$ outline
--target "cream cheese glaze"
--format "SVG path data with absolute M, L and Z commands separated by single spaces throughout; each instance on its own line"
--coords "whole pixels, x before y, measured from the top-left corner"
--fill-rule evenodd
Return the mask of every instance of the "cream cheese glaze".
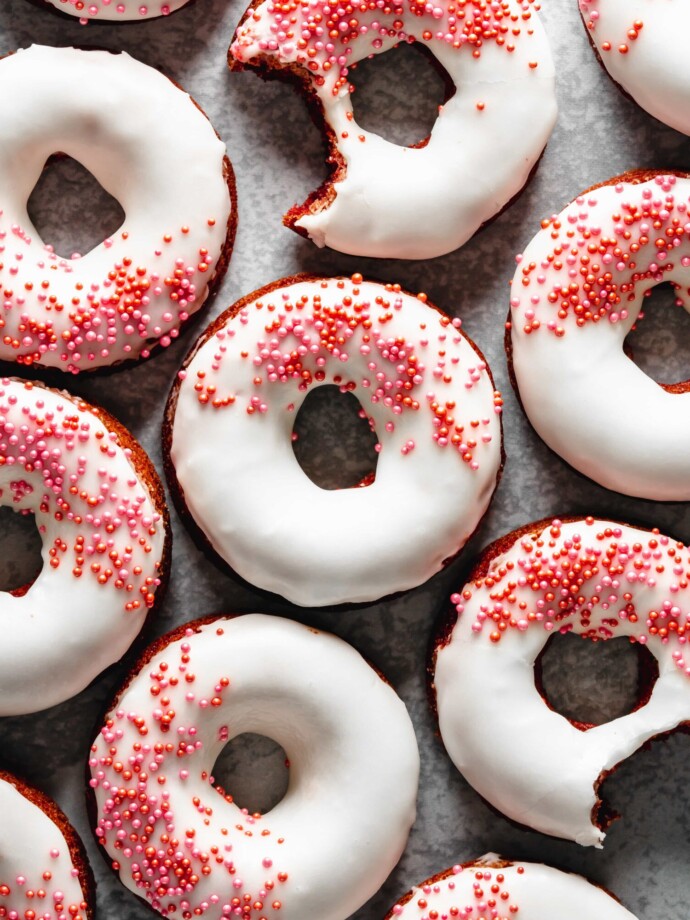
M 510 327 L 512 367 L 524 410 L 541 438 L 571 465 L 605 487 L 632 495 L 657 500 L 690 500 L 690 391 L 674 392 L 652 381 L 624 352 L 622 344 L 642 310 L 645 294 L 658 284 L 670 281 L 683 308 L 690 309 L 690 179 L 659 173 L 643 182 L 617 180 L 582 194 L 559 214 L 546 221 L 521 255 L 512 285 Z
M 384 7 L 383 2 L 345 3 L 338 7 L 323 0 L 293 0 L 289 4 L 268 0 L 250 8 L 236 33 L 230 52 L 235 63 L 262 69 L 296 68 L 321 108 L 338 168 L 335 180 L 285 222 L 317 243 L 346 253 L 383 258 L 427 259 L 447 253 L 464 244 L 478 228 L 507 205 L 525 184 L 552 131 L 556 115 L 554 68 L 547 39 L 531 1 L 503 0 L 500 4 L 477 0 L 470 3 L 397 1 Z M 352 105 L 349 69 L 359 61 L 405 42 L 420 41 L 446 70 L 456 90 L 441 108 L 427 144 L 416 148 L 400 147 L 358 125 Z
M 508 862 L 491 853 L 472 863 L 455 866 L 415 888 L 390 911 L 385 920 L 447 920 L 452 917 L 461 920 L 513 920 L 516 916 L 524 920 L 635 920 L 632 914 L 607 892 L 582 878 L 541 864 Z
M 116 700 L 92 749 L 90 764 L 98 818 L 96 832 L 110 859 L 117 863 L 122 882 L 162 914 L 184 920 L 201 914 L 207 920 L 260 916 L 270 920 L 345 920 L 377 891 L 400 857 L 414 818 L 420 758 L 410 717 L 392 688 L 345 641 L 283 618 L 250 614 L 191 623 L 155 644 L 139 672 Z M 266 814 L 248 814 L 213 786 L 212 771 L 223 746 L 245 731 L 269 736 L 284 748 L 290 765 L 289 787 L 283 800 Z
M 72 851 L 77 842 L 76 835 L 70 828 L 73 839 L 71 843 L 66 839 L 64 831 L 44 809 L 56 810 L 54 803 L 8 774 L 0 771 L 0 913 L 1 917 L 43 920 L 90 920 L 94 910 L 85 875 L 85 864 L 75 865 Z M 80 860 L 86 860 L 80 845 Z
M 579 0 L 580 12 L 599 56 L 610 76 L 645 110 L 666 124 L 686 134 L 690 134 L 690 62 L 685 41 L 690 20 L 686 4 L 681 0 L 667 0 L 661 3 L 650 0 Z
M 375 284 L 355 276 L 351 279 L 288 279 L 246 297 L 215 322 L 189 357 L 169 403 L 167 444 L 174 471 L 173 488 L 219 555 L 245 580 L 306 607 L 368 601 L 415 586 L 430 578 L 464 545 L 488 507 L 502 464 L 500 400 L 482 356 L 447 316 L 395 285 Z M 316 486 L 299 467 L 291 444 L 295 416 L 311 387 L 334 383 L 359 398 L 377 433 L 379 454 L 375 480 L 366 487 L 329 491 Z
M 180 325 L 204 303 L 234 217 L 226 170 L 224 145 L 190 97 L 159 72 L 122 53 L 33 46 L 0 60 L 0 284 L 2 288 L 0 358 L 27 364 L 38 363 L 75 373 L 149 355 L 154 346 L 167 346 L 178 334 Z M 49 157 L 60 151 L 81 162 L 123 207 L 127 218 L 117 232 L 84 256 L 63 258 L 43 242 L 27 214 L 27 201 Z
M 37 712 L 72 697 L 123 655 L 141 630 L 163 576 L 166 551 L 166 524 L 162 490 L 151 463 L 133 439 L 126 442 L 111 421 L 97 408 L 37 384 L 3 378 L 0 382 L 0 504 L 19 513 L 33 514 L 42 540 L 43 569 L 25 593 L 0 592 L 0 615 L 3 625 L 3 639 L 0 645 L 0 716 Z
M 44 0 L 60 11 L 79 18 L 85 22 L 95 19 L 103 21 L 135 21 L 169 15 L 184 6 L 190 0 Z
M 604 829 L 597 824 L 599 780 L 657 735 L 669 733 L 690 722 L 690 656 L 685 652 L 690 623 L 688 616 L 690 553 L 686 547 L 656 532 L 589 518 L 536 524 L 497 542 L 498 550 L 490 547 L 474 579 L 451 599 L 459 616 L 449 635 L 441 639 L 436 652 L 434 682 L 441 735 L 451 759 L 479 794 L 511 819 L 545 833 L 600 847 L 605 839 Z M 648 701 L 629 714 L 583 731 L 547 705 L 535 686 L 534 664 L 552 632 L 570 631 L 594 641 L 624 636 L 644 645 L 657 660 L 659 674 Z

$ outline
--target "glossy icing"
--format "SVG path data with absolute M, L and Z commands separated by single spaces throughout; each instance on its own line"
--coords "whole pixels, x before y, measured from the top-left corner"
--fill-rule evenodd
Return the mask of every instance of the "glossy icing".
M 453 917 L 462 920 L 513 920 L 516 916 L 523 920 L 599 920 L 635 920 L 632 914 L 604 890 L 588 882 L 584 878 L 543 865 L 525 862 L 517 864 L 507 862 L 495 854 L 488 854 L 470 865 L 457 865 L 413 889 L 410 899 L 396 904 L 385 920 L 448 920 Z
M 539 524 L 506 546 L 479 575 L 452 598 L 459 616 L 446 642 L 442 640 L 437 650 L 434 679 L 440 731 L 449 756 L 465 777 L 484 798 L 511 819 L 545 833 L 570 839 L 584 845 L 602 846 L 606 833 L 596 824 L 599 780 L 657 735 L 671 732 L 690 720 L 690 659 L 685 650 L 690 624 L 688 617 L 690 590 L 690 552 L 683 545 L 655 532 L 588 518 L 564 523 Z M 570 631 L 595 641 L 624 635 L 646 646 L 658 662 L 659 674 L 648 702 L 629 714 L 584 731 L 547 706 L 535 685 L 534 664 L 553 631 Z
M 289 281 L 251 295 L 217 321 L 190 356 L 169 404 L 170 455 L 185 506 L 220 556 L 247 581 L 306 606 L 368 601 L 421 584 L 438 571 L 464 545 L 486 510 L 502 464 L 500 412 L 502 403 L 483 359 L 448 317 L 395 285 L 383 285 L 350 278 Z M 358 397 L 379 438 L 376 480 L 367 487 L 329 491 L 317 487 L 301 470 L 292 448 L 293 421 L 311 387 L 334 383 Z
M 580 12 L 601 60 L 613 80 L 650 114 L 679 131 L 690 135 L 690 68 L 685 39 L 690 21 L 686 5 L 680 0 L 579 0 Z
M 87 904 L 87 893 L 82 887 L 79 868 L 75 866 L 70 846 L 61 829 L 48 814 L 25 794 L 27 788 L 8 774 L 2 772 L 0 779 L 0 917 L 45 920 L 89 920 L 93 915 L 93 904 Z M 52 802 L 46 802 L 50 807 L 54 807 Z
M 512 365 L 522 405 L 537 433 L 572 466 L 609 489 L 656 500 L 690 500 L 690 392 L 670 392 L 648 377 L 623 351 L 623 343 L 643 307 L 645 294 L 658 284 L 670 281 L 683 308 L 690 309 L 690 179 L 661 174 L 644 182 L 617 181 L 585 193 L 547 221 L 520 256 L 511 291 L 511 329 Z
M 93 19 L 116 22 L 123 21 L 136 21 L 168 15 L 183 7 L 190 0 L 44 0 L 60 11 L 79 18 L 85 23 Z
M 235 62 L 260 69 L 297 68 L 320 105 L 342 174 L 318 195 L 307 214 L 286 221 L 318 244 L 351 254 L 387 258 L 427 259 L 447 253 L 462 245 L 482 225 L 511 201 L 528 179 L 554 126 L 556 111 L 553 64 L 546 36 L 531 1 L 506 0 L 493 4 L 480 0 L 459 4 L 451 0 L 436 3 L 399 0 L 389 5 L 349 3 L 338 7 L 323 0 L 294 0 L 286 5 L 273 0 L 265 0 L 249 10 L 239 27 L 230 50 Z M 421 41 L 447 72 L 456 90 L 441 108 L 427 144 L 416 148 L 400 147 L 358 125 L 352 105 L 348 69 L 369 56 L 385 52 L 401 42 Z
M 166 346 L 178 335 L 180 324 L 203 305 L 217 262 L 225 244 L 231 212 L 230 194 L 224 172 L 225 147 L 191 98 L 160 73 L 123 53 L 32 46 L 0 60 L 0 283 L 2 287 L 0 358 L 27 364 L 38 363 L 74 373 L 148 355 L 155 345 Z M 114 235 L 80 258 L 61 257 L 44 244 L 29 218 L 26 203 L 49 157 L 57 152 L 67 153 L 85 166 L 125 210 L 125 222 Z
M 377 891 L 402 854 L 414 816 L 420 758 L 412 726 L 403 702 L 350 645 L 335 637 L 285 619 L 253 614 L 190 624 L 166 639 L 118 698 L 92 748 L 90 763 L 98 817 L 96 833 L 110 858 L 118 863 L 122 882 L 164 916 L 219 918 L 260 916 L 272 920 L 344 920 Z M 212 769 L 224 745 L 246 731 L 269 736 L 284 748 L 291 767 L 286 797 L 267 813 L 248 815 L 213 785 Z
M 159 496 L 154 496 L 153 467 L 141 477 L 143 450 L 132 458 L 132 451 L 99 415 L 99 410 L 61 393 L 25 381 L 0 379 L 0 504 L 20 513 L 32 513 L 42 539 L 43 568 L 25 594 L 0 593 L 0 614 L 3 624 L 3 640 L 0 644 L 0 716 L 40 711 L 74 696 L 126 651 L 142 627 L 160 582 L 166 537 Z

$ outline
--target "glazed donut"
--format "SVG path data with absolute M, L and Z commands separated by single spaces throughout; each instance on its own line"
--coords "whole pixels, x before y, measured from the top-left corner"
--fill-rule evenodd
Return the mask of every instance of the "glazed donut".
M 690 500 L 690 395 L 686 384 L 660 386 L 635 365 L 623 350 L 624 341 L 640 313 L 646 293 L 661 282 L 670 282 L 685 309 L 690 309 L 690 178 L 639 170 L 583 193 L 557 216 L 545 221 L 520 258 L 512 286 L 508 352 L 523 408 L 540 437 L 573 467 L 609 489 L 655 500 Z
M 388 684 L 344 641 L 288 620 L 256 614 L 191 622 L 155 643 L 144 658 L 141 669 L 118 696 L 92 749 L 90 764 L 97 817 L 96 834 L 124 884 L 162 914 L 182 920 L 261 917 L 270 920 L 344 920 L 376 892 L 399 859 L 415 815 L 419 755 L 412 725 L 403 703 Z M 245 731 L 268 735 L 284 748 L 290 765 L 290 783 L 284 799 L 268 813 L 250 815 L 214 786 L 212 770 L 224 745 Z
M 234 37 L 229 56 L 230 69 L 253 68 L 263 75 L 285 77 L 301 84 L 323 123 L 333 169 L 331 177 L 303 205 L 294 207 L 284 218 L 285 224 L 315 242 L 349 254 L 387 258 L 426 259 L 442 255 L 459 247 L 515 197 L 527 181 L 553 129 L 556 115 L 554 68 L 547 39 L 530 0 L 475 0 L 462 4 L 416 0 L 347 3 L 267 0 L 250 6 Z M 420 42 L 446 71 L 455 93 L 441 107 L 428 142 L 414 148 L 398 146 L 358 125 L 353 111 L 348 71 L 359 61 L 403 43 Z
M 455 623 L 442 631 L 436 645 L 433 678 L 441 736 L 451 759 L 478 793 L 511 819 L 541 832 L 601 847 L 609 820 L 598 790 L 607 775 L 650 740 L 690 725 L 690 658 L 684 650 L 690 627 L 688 612 L 690 553 L 686 547 L 657 532 L 589 518 L 567 521 L 540 522 L 503 537 L 487 549 L 466 586 L 452 598 Z M 658 679 L 633 712 L 607 723 L 591 727 L 571 722 L 548 706 L 535 685 L 535 663 L 553 632 L 571 632 L 597 642 L 624 635 L 647 648 L 658 664 Z
M 136 21 L 169 15 L 186 5 L 190 0 L 40 0 L 44 5 L 49 5 L 62 12 L 79 18 L 84 23 L 94 20 L 107 21 Z
M 284 279 L 243 298 L 211 325 L 188 357 L 168 403 L 164 441 L 169 482 L 185 518 L 192 517 L 214 549 L 244 580 L 307 607 L 367 602 L 426 582 L 462 548 L 486 510 L 502 466 L 500 399 L 482 355 L 451 320 L 428 303 L 425 295 L 408 295 L 397 286 L 366 282 L 357 274 L 352 279 L 300 276 Z M 319 488 L 302 471 L 292 449 L 294 418 L 311 387 L 333 383 L 360 398 L 377 434 L 379 455 L 375 479 L 367 488 L 331 491 Z M 414 524 L 414 541 L 403 521 Z
M 95 884 L 83 844 L 56 803 L 45 794 L 8 773 L 0 771 L 0 917 L 14 920 L 93 920 L 95 905 Z
M 690 67 L 685 39 L 687 32 L 684 24 L 688 14 L 681 0 L 670 0 L 666 3 L 657 3 L 651 0 L 579 0 L 579 8 L 595 52 L 613 80 L 643 108 L 649 113 L 666 124 L 686 134 L 690 134 Z
M 199 310 L 228 265 L 235 223 L 234 182 L 223 144 L 194 102 L 162 74 L 122 53 L 33 46 L 0 60 L 0 290 L 0 358 L 28 365 L 36 363 L 75 372 L 148 356 L 155 346 L 168 346 L 188 316 Z M 118 231 L 86 255 L 64 259 L 43 242 L 27 215 L 27 201 L 49 157 L 57 152 L 68 154 L 83 164 L 122 206 L 127 217 Z
M 413 889 L 392 908 L 385 920 L 438 920 L 452 918 L 460 920 L 481 920 L 485 917 L 494 920 L 507 920 L 516 916 L 523 920 L 602 920 L 636 920 L 614 897 L 604 890 L 588 882 L 580 876 L 560 871 L 542 864 L 526 863 L 515 864 L 491 853 L 471 863 L 455 866 L 427 880 Z
M 16 592 L 0 592 L 0 614 L 3 624 L 3 640 L 0 644 L 0 716 L 40 711 L 74 696 L 126 651 L 141 629 L 168 569 L 167 513 L 161 484 L 147 455 L 127 431 L 103 410 L 35 383 L 4 378 L 0 382 L 0 504 L 22 514 L 33 514 L 42 540 L 43 569 L 31 585 Z

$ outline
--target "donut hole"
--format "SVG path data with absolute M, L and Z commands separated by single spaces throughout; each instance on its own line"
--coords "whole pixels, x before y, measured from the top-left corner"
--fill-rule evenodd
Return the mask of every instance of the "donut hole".
M 322 489 L 331 490 L 352 488 L 371 484 L 375 477 L 378 455 L 376 451 L 377 438 L 360 403 L 352 393 L 342 393 L 337 385 L 323 385 L 313 389 L 308 393 L 297 414 L 293 430 L 293 450 L 298 463 L 310 480 Z
M 352 94 L 352 103 L 357 123 L 363 128 L 399 146 L 420 146 L 429 136 L 438 115 L 438 108 L 450 97 L 453 85 L 449 75 L 423 45 L 404 43 L 383 54 L 374 55 L 349 68 L 350 83 L 356 91 Z
M 77 161 L 67 155 L 57 154 L 49 158 L 40 177 L 27 202 L 27 210 L 32 223 L 46 245 L 50 245 L 56 253 L 65 258 L 86 254 L 110 237 L 121 227 L 125 220 L 125 214 L 118 201 L 105 191 L 93 174 Z
M 593 641 L 572 633 L 563 634 L 557 633 L 551 637 L 535 664 L 535 680 L 538 690 L 550 707 L 583 730 L 609 722 L 632 712 L 647 701 L 658 676 L 658 667 L 655 657 L 642 645 L 631 643 L 627 636 L 603 641 Z
M 21 593 L 36 580 L 43 567 L 42 550 L 42 540 L 33 514 L 25 511 L 17 512 L 10 507 L 2 506 L 0 510 L 0 591 Z
M 284 797 L 288 788 L 289 766 L 285 750 L 278 744 L 267 736 L 251 733 L 242 733 L 227 743 L 215 763 L 211 780 L 217 791 L 251 814 L 265 814 L 276 806 Z
M 625 340 L 624 347 L 627 355 L 646 375 L 661 385 L 673 386 L 690 380 L 690 316 L 679 300 L 671 284 L 663 283 L 652 288 L 644 298 L 641 312 Z

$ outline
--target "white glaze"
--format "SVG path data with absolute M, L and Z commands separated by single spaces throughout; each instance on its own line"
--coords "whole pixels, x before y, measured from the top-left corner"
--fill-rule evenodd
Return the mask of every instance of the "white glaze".
M 17 380 L 1 380 L 0 385 L 0 505 L 34 515 L 42 540 L 43 569 L 22 597 L 0 591 L 0 617 L 3 623 L 3 640 L 0 644 L 0 716 L 41 711 L 78 693 L 103 670 L 122 656 L 139 632 L 155 597 L 165 539 L 165 527 L 147 486 L 137 475 L 126 449 L 89 407 L 54 391 Z M 83 538 L 83 552 L 76 544 Z
M 0 358 L 28 363 L 34 362 L 75 372 L 148 355 L 154 344 L 166 345 L 177 336 L 181 321 L 201 307 L 224 244 L 231 207 L 229 191 L 223 174 L 225 149 L 206 118 L 185 93 L 157 71 L 124 54 L 35 46 L 0 60 L 0 282 L 6 297 L 0 313 L 3 321 Z M 61 258 L 48 250 L 27 215 L 26 204 L 48 158 L 59 151 L 81 162 L 121 205 L 126 215 L 124 225 L 110 238 L 79 259 Z M 139 295 L 123 290 L 109 276 L 115 270 L 134 277 Z M 183 273 L 172 286 L 165 279 L 174 279 L 177 268 Z M 203 263 L 201 249 L 209 250 Z M 46 333 L 39 324 L 50 324 Z
M 604 890 L 590 883 L 580 876 L 560 871 L 545 865 L 526 862 L 511 864 L 495 869 L 495 863 L 504 862 L 502 857 L 490 853 L 470 865 L 453 867 L 446 878 L 414 888 L 412 898 L 403 905 L 396 905 L 389 916 L 394 920 L 430 920 L 431 910 L 435 919 L 451 918 L 481 920 L 485 915 L 493 920 L 512 920 L 516 916 L 523 920 L 628 920 L 635 920 L 632 914 Z M 488 900 L 495 900 L 498 905 L 486 914 Z
M 484 514 L 497 480 L 501 459 L 500 402 L 483 361 L 448 318 L 411 295 L 390 290 L 379 284 L 334 279 L 304 281 L 251 295 L 246 307 L 193 353 L 180 384 L 172 428 L 171 459 L 189 511 L 217 551 L 244 579 L 304 606 L 368 601 L 416 586 L 435 574 L 465 543 Z M 322 370 L 323 380 L 311 379 L 310 386 L 336 382 L 352 391 L 372 420 L 380 444 L 376 480 L 368 487 L 330 491 L 319 488 L 304 474 L 294 455 L 291 438 L 295 417 L 309 390 L 301 375 L 271 382 L 296 348 L 304 350 L 303 364 L 313 375 Z M 346 361 L 323 346 L 314 325 L 315 298 L 320 298 L 322 312 L 342 307 L 344 298 L 353 298 L 346 317 L 371 316 L 372 329 L 337 327 Z M 454 402 L 455 425 L 465 427 L 459 445 L 440 446 L 432 403 Z M 291 323 L 296 311 L 302 324 L 295 332 L 266 334 L 266 322 Z M 387 399 L 403 393 L 419 402 L 419 409 L 385 405 Z M 387 342 L 398 337 L 404 342 L 404 355 L 390 355 Z M 215 387 L 211 399 L 234 399 L 234 404 L 216 408 L 207 399 L 207 386 Z M 405 372 L 410 356 L 418 375 L 411 379 Z M 477 440 L 465 460 L 458 448 Z M 395 388 L 399 380 L 413 380 L 409 391 Z M 386 382 L 376 380 L 376 373 L 386 374 Z M 303 300 L 298 311 L 287 309 Z
M 233 917 L 231 898 L 261 900 L 266 920 L 344 920 L 376 892 L 401 856 L 414 816 L 420 758 L 411 722 L 402 701 L 353 648 L 337 638 L 285 619 L 252 614 L 194 626 L 158 652 L 120 696 L 93 748 L 90 762 L 99 817 L 97 832 L 110 857 L 122 864 L 121 881 L 163 914 L 178 917 L 206 902 L 205 920 Z M 251 816 L 217 793 L 208 778 L 225 743 L 247 731 L 269 736 L 284 748 L 290 763 L 289 788 L 283 800 L 264 816 Z M 187 856 L 198 881 L 189 891 L 156 896 L 154 889 L 165 870 L 148 872 L 147 844 L 170 853 L 175 868 Z M 138 816 L 121 817 L 121 803 L 113 788 L 135 787 L 146 796 L 155 829 L 146 842 L 129 836 Z M 114 760 L 136 764 L 128 777 L 112 767 Z M 173 743 L 173 753 L 153 757 L 153 745 Z M 206 862 L 211 871 L 204 876 L 202 853 L 215 853 L 219 854 Z M 164 833 L 181 842 L 171 848 L 160 840 Z M 175 711 L 167 733 L 162 720 L 168 711 Z M 121 828 L 128 832 L 124 849 L 117 836 Z M 144 876 L 138 885 L 132 875 L 137 865 Z M 165 802 L 167 821 L 159 815 Z M 176 756 L 180 744 L 187 756 Z
M 94 19 L 102 21 L 136 21 L 168 15 L 184 6 L 190 0 L 44 0 L 57 9 L 72 16 L 78 17 L 84 22 Z
M 23 794 L 7 773 L 0 777 L 0 905 L 0 911 L 17 912 L 14 916 L 24 918 L 26 911 L 35 911 L 40 920 L 86 920 L 87 910 L 84 906 L 84 894 L 68 843 L 61 829 L 42 809 Z M 27 892 L 36 892 L 42 889 L 46 897 L 39 901 L 36 896 L 28 897 Z M 2 893 L 3 885 L 10 889 L 8 894 Z M 25 878 L 24 883 L 18 883 L 17 878 Z M 88 916 L 94 910 L 91 904 Z M 43 873 L 50 873 L 48 880 Z
M 265 0 L 249 12 L 237 31 L 230 53 L 240 64 L 260 66 L 267 58 L 271 66 L 300 65 L 320 103 L 347 172 L 333 186 L 335 199 L 319 198 L 318 209 L 295 222 L 319 246 L 327 246 L 346 253 L 384 258 L 427 259 L 450 252 L 466 242 L 482 224 L 502 209 L 524 186 L 552 131 L 556 115 L 554 68 L 546 36 L 531 3 L 511 0 L 501 5 L 514 19 L 496 20 L 497 5 L 487 9 L 484 3 L 472 3 L 457 14 L 455 35 L 450 34 L 448 3 L 398 4 L 388 13 L 343 6 L 339 22 L 346 28 L 354 12 L 361 32 L 347 42 L 336 40 L 332 54 L 351 66 L 373 54 L 385 52 L 402 41 L 422 41 L 448 73 L 457 90 L 441 108 L 427 145 L 420 148 L 402 148 L 358 126 L 353 111 L 346 67 L 336 64 L 326 72 L 305 67 L 327 62 L 328 52 L 319 49 L 313 58 L 296 42 L 322 5 L 301 0 L 279 26 L 275 0 Z M 515 44 L 512 52 L 485 37 L 478 58 L 462 31 L 475 17 L 501 30 L 510 25 L 507 44 Z
M 522 404 L 537 433 L 570 464 L 605 487 L 629 494 L 657 500 L 690 500 L 690 393 L 670 393 L 652 380 L 624 354 L 623 343 L 643 306 L 644 294 L 661 281 L 672 282 L 685 309 L 690 308 L 690 247 L 689 224 L 690 180 L 664 177 L 636 185 L 625 183 L 604 186 L 575 200 L 556 217 L 559 227 L 551 223 L 532 238 L 520 260 L 511 289 L 512 362 Z M 609 272 L 622 300 L 612 303 L 601 320 L 578 326 L 571 302 L 566 318 L 558 315 L 563 298 L 555 290 L 575 284 L 575 298 L 584 299 L 583 257 L 589 259 L 588 245 L 614 239 L 603 258 L 589 260 L 588 268 L 598 264 L 597 279 Z M 633 254 L 629 248 L 639 240 L 645 227 L 648 242 Z M 675 246 L 666 245 L 666 229 L 677 230 Z M 631 207 L 641 217 L 630 226 L 624 222 Z M 631 291 L 621 291 L 621 285 L 630 285 L 636 272 L 642 276 Z M 540 328 L 527 334 L 524 327 L 540 322 Z M 664 215 L 655 229 L 653 210 Z M 526 286 L 523 271 L 533 264 Z M 595 283 L 598 292 L 607 282 Z M 629 268 L 629 253 L 636 269 Z
M 588 845 L 601 846 L 606 835 L 593 821 L 597 797 L 595 786 L 603 772 L 610 771 L 658 734 L 672 731 L 690 718 L 690 656 L 683 658 L 690 596 L 686 574 L 690 568 L 690 552 L 675 541 L 648 531 L 589 519 L 562 524 L 554 530 L 537 524 L 529 537 L 522 537 L 492 561 L 488 573 L 497 576 L 494 584 L 469 583 L 457 600 L 459 615 L 448 644 L 438 650 L 434 677 L 441 735 L 451 759 L 480 795 L 513 820 L 537 830 Z M 555 628 L 605 639 L 624 635 L 644 643 L 657 660 L 660 673 L 648 702 L 632 713 L 583 732 L 557 712 L 547 707 L 535 686 L 534 663 Z M 567 600 L 566 616 L 555 624 L 551 605 L 571 596 L 564 578 L 566 560 L 572 574 L 578 561 L 589 575 L 578 587 L 579 605 Z M 650 631 L 652 611 L 660 613 L 655 625 L 667 627 L 675 619 L 684 638 L 666 643 Z M 505 615 L 519 624 L 508 626 L 496 643 L 489 638 L 496 627 L 492 616 L 502 602 Z M 545 540 L 541 559 L 535 564 L 538 534 Z M 605 564 L 605 552 L 617 545 L 611 567 Z M 509 600 L 501 594 L 507 584 L 514 585 Z M 590 626 L 582 624 L 580 613 L 589 611 Z M 529 581 L 538 572 L 541 585 L 537 590 Z M 544 600 L 549 589 L 557 595 L 554 603 Z M 500 575 L 498 570 L 511 563 L 512 568 Z M 553 553 L 563 553 L 555 563 Z
M 601 59 L 611 77 L 646 111 L 668 125 L 686 134 L 690 134 L 690 61 L 688 57 L 686 38 L 690 24 L 690 14 L 683 0 L 580 0 L 580 12 Z M 636 23 L 641 23 L 643 27 L 637 28 Z

